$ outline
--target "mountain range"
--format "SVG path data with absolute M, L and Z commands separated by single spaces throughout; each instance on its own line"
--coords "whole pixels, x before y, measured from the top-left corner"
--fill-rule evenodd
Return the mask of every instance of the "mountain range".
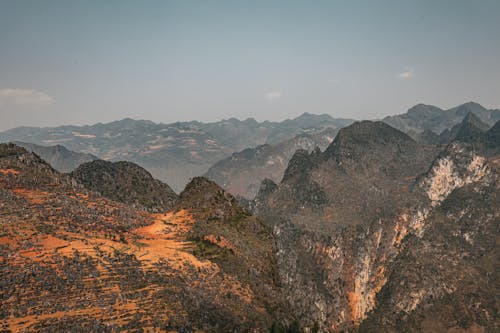
M 419 104 L 412 107 L 404 114 L 384 117 L 383 121 L 395 128 L 407 133 L 411 136 L 419 134 L 426 130 L 434 132 L 436 134 L 440 134 L 444 131 L 460 123 L 465 116 L 470 113 L 474 114 L 482 122 L 492 127 L 496 122 L 500 120 L 500 109 L 493 109 L 489 110 L 477 103 L 473 102 L 469 102 L 447 110 L 443 110 L 435 106 L 423 104 Z
M 202 175 L 215 163 L 229 156 L 234 152 L 264 144 L 275 144 L 293 137 L 298 134 L 317 133 L 327 128 L 337 128 L 349 124 L 353 120 L 343 119 L 335 119 L 328 115 L 313 115 L 305 113 L 297 118 L 280 122 L 258 122 L 251 118 L 241 121 L 234 118 L 213 123 L 189 122 L 180 122 L 169 124 L 158 124 L 150 121 L 126 119 L 105 124 L 100 123 L 86 126 L 64 126 L 49 128 L 23 127 L 16 128 L 0 133 L 0 142 L 20 141 L 44 146 L 61 145 L 72 151 L 95 155 L 101 159 L 112 161 L 129 161 L 139 164 L 159 179 L 168 182 L 176 192 L 180 191 L 192 177 Z
M 135 162 L 88 161 L 69 173 L 60 173 L 38 155 L 14 144 L 0 144 L 0 250 L 2 254 L 0 309 L 3 331 L 50 331 L 313 332 L 499 332 L 498 282 L 500 203 L 500 121 L 486 121 L 469 109 L 458 121 L 444 120 L 446 124 L 423 128 L 418 134 L 435 133 L 434 139 L 416 139 L 411 129 L 406 133 L 382 121 L 358 121 L 333 128 L 310 123 L 307 131 L 302 130 L 290 136 L 268 136 L 269 143 L 232 153 L 211 168 L 204 177 L 193 177 L 178 195 L 171 188 Z M 300 122 L 313 121 L 315 116 L 305 115 Z
M 112 161 L 130 161 L 142 166 L 155 177 L 169 184 L 178 194 L 191 178 L 202 175 L 214 180 L 232 193 L 250 199 L 255 196 L 260 182 L 265 178 L 279 181 L 291 156 L 296 149 L 301 148 L 310 151 L 316 147 L 324 149 L 338 129 L 350 124 L 354 120 L 337 118 L 326 115 L 314 115 L 305 113 L 298 117 L 278 122 L 258 122 L 251 118 L 241 121 L 234 118 L 211 123 L 204 123 L 196 121 L 165 124 L 142 120 L 125 119 L 109 123 L 83 126 L 63 126 L 50 128 L 20 127 L 0 133 L 0 142 L 16 142 L 40 155 L 59 171 L 70 172 L 80 164 L 97 158 Z M 383 122 L 406 133 L 420 143 L 445 144 L 453 140 L 456 133 L 450 133 L 468 114 L 474 115 L 482 125 L 481 129 L 493 126 L 500 118 L 500 109 L 489 110 L 474 102 L 469 102 L 448 110 L 429 105 L 418 104 L 403 114 L 384 118 Z M 62 152 L 63 147 L 75 153 Z

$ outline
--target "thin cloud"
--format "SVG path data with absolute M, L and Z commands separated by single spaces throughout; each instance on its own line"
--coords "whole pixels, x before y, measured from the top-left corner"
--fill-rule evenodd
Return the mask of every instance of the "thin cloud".
M 397 78 L 402 79 L 410 79 L 415 77 L 416 75 L 415 70 L 411 67 L 405 67 L 403 71 L 396 75 Z
M 38 108 L 42 108 L 54 103 L 54 98 L 43 92 L 31 89 L 6 88 L 8 89 L 0 89 L 0 107 L 15 107 Z
M 270 91 L 265 94 L 265 96 L 268 100 L 272 100 L 281 98 L 281 92 L 279 91 Z

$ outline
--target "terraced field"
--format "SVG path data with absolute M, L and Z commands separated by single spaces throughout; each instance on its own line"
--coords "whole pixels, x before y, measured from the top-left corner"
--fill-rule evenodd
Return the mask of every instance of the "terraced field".
M 221 331 L 226 324 L 229 331 L 259 326 L 264 329 L 269 318 L 264 307 L 255 302 L 254 294 L 248 284 L 241 283 L 237 277 L 226 273 L 215 262 L 193 255 L 195 245 L 189 236 L 196 221 L 190 211 L 184 209 L 156 214 L 133 210 L 125 205 L 107 199 L 84 189 L 66 176 L 58 173 L 32 155 L 21 151 L 8 158 L 0 158 L 0 313 L 1 329 L 8 332 L 99 331 L 107 332 L 124 331 Z M 214 247 L 221 237 L 214 236 Z

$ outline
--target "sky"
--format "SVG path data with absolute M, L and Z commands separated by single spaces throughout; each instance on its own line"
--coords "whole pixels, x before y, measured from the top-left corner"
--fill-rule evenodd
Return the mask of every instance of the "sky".
M 500 0 L 429 0 L 263 1 L 148 1 L 98 1 L 0 0 L 0 130 L 18 126 L 53 126 L 65 124 L 88 124 L 111 121 L 129 117 L 167 123 L 186 120 L 216 121 L 226 118 L 277 120 L 295 117 L 305 112 L 357 119 L 375 119 L 391 114 L 403 113 L 413 105 L 423 103 L 449 108 L 473 100 L 488 108 L 500 108 Z

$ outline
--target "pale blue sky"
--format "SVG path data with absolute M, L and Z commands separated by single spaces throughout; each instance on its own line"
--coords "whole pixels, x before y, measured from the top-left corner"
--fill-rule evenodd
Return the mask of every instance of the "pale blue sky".
M 277 120 L 294 117 L 304 112 L 330 114 L 337 117 L 376 118 L 389 114 L 401 113 L 413 105 L 422 102 L 447 108 L 472 100 L 492 109 L 500 107 L 500 0 L 358 1 L 50 1 L 0 0 L 0 130 L 21 125 L 87 124 L 130 117 L 165 122 L 188 120 L 214 121 L 229 117 Z

